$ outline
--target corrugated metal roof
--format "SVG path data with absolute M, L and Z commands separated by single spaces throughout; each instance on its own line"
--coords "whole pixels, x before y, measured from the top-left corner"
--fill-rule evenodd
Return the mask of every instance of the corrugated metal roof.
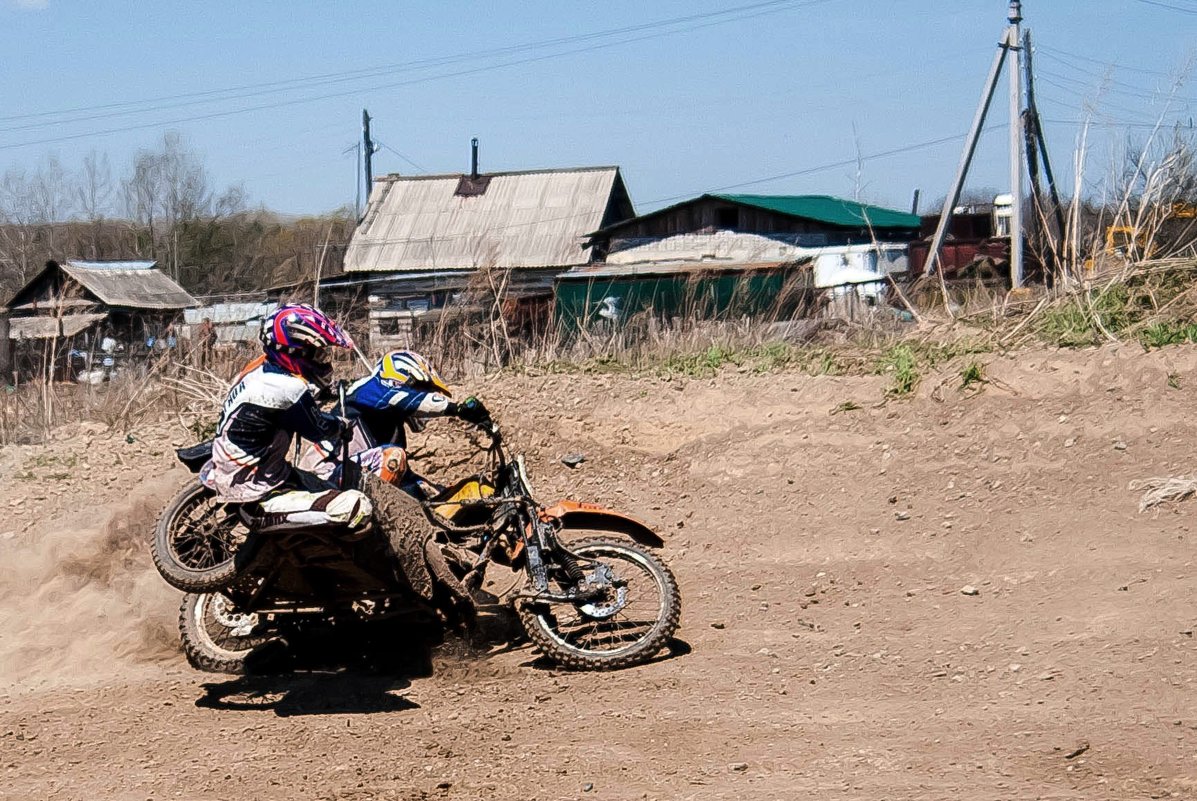
M 899 228 L 918 228 L 922 222 L 919 216 L 881 207 L 869 205 L 825 195 L 771 195 L 715 194 L 714 197 L 731 202 L 764 209 L 791 216 L 814 220 L 833 225 L 848 227 Z
M 215 325 L 256 323 L 261 320 L 278 308 L 278 302 L 262 301 L 252 302 L 221 302 L 185 310 L 184 315 L 184 324 L 197 325 L 207 318 Z
M 67 264 L 83 269 L 92 270 L 141 270 L 152 269 L 156 267 L 156 261 L 134 260 L 100 261 L 79 260 L 68 260 Z
M 471 269 L 486 265 L 502 268 L 568 267 L 589 262 L 589 250 L 583 247 L 586 233 L 601 225 L 618 179 L 618 167 L 591 168 L 487 174 L 491 179 L 484 194 L 469 196 L 457 195 L 461 175 L 409 177 L 389 176 L 375 182 L 367 212 L 349 244 L 345 258 L 345 272 Z
M 717 260 L 744 262 L 758 262 L 798 258 L 808 255 L 811 249 L 798 246 L 779 237 L 729 231 L 720 231 L 713 233 L 690 233 L 658 238 L 646 238 L 642 243 L 609 252 L 605 260 L 608 265 L 630 264 L 653 261 L 684 261 Z
M 131 262 L 85 262 L 69 261 L 59 265 L 64 272 L 107 305 L 120 307 L 153 310 L 177 310 L 197 305 L 195 299 L 171 279 L 153 267 L 153 262 L 132 262 L 132 264 L 152 266 L 123 267 Z
M 871 228 L 889 230 L 919 229 L 921 217 L 902 212 L 824 195 L 773 195 L 705 194 L 631 218 L 618 221 L 589 233 L 588 240 L 604 234 L 609 236 L 645 220 L 670 214 L 681 208 L 697 204 L 709 198 L 768 210 L 781 214 L 851 229 Z
M 12 318 L 9 323 L 9 338 L 13 340 L 28 339 L 46 339 L 73 336 L 97 322 L 106 318 L 108 314 L 100 313 L 90 313 L 75 315 L 27 317 Z

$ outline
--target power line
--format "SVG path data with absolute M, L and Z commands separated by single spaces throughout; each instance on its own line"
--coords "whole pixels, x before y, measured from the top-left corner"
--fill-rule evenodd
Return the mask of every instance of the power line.
M 962 133 L 851 158 L 799 170 L 727 185 L 707 190 L 707 194 L 742 188 L 795 177 L 799 177 L 838 168 L 855 165 L 859 163 L 881 159 L 929 148 L 963 139 L 967 135 Z M 654 200 L 647 201 L 648 204 L 669 202 L 692 196 L 692 193 Z M 982 130 L 984 134 L 1005 126 L 990 126 Z
M 1043 122 L 1055 125 L 1060 125 L 1076 127 L 1087 125 L 1098 127 L 1124 129 L 1139 129 L 1167 131 L 1177 129 L 1186 129 L 1197 132 L 1192 123 L 1185 123 L 1177 121 L 1170 123 L 1159 122 L 1155 123 L 1126 122 L 1114 121 L 1105 122 L 1090 120 L 1081 121 L 1071 120 L 1044 119 Z
M 1161 70 L 1156 70 L 1139 67 L 1133 67 L 1103 60 L 1061 49 L 1047 46 L 1040 44 L 1036 44 L 1035 49 L 1037 53 L 1041 51 L 1044 56 L 1059 58 L 1060 56 L 1091 63 L 1099 66 L 1160 77 L 1174 79 L 1177 75 Z
M 58 124 L 81 122 L 281 93 L 298 88 L 335 84 L 511 55 L 567 45 L 713 20 L 710 24 L 720 24 L 757 16 L 827 2 L 831 0 L 768 0 L 716 11 L 694 14 L 581 34 L 446 56 L 428 58 L 382 66 L 210 90 L 162 96 L 154 98 L 0 117 L 0 122 L 45 118 L 89 112 L 102 112 L 53 121 Z M 41 127 L 45 121 L 1 128 L 0 133 Z M 691 28 L 682 27 L 675 31 L 663 31 L 662 36 L 708 26 L 699 25 Z
M 1175 11 L 1186 14 L 1197 15 L 1197 9 L 1173 5 L 1171 3 L 1161 2 L 1161 0 L 1137 0 L 1137 2 L 1161 8 Z
M 1197 103 L 1197 99 L 1175 94 L 1163 89 L 1153 92 L 1138 90 L 1134 91 L 1110 85 L 1118 82 L 1104 81 L 1097 86 L 1093 86 L 1084 80 L 1050 70 L 1036 70 L 1043 74 L 1059 80 L 1067 81 L 1080 86 L 1087 90 L 1091 89 L 1141 100 L 1167 100 L 1187 104 Z
M 204 113 L 171 120 L 136 124 L 94 131 L 1 145 L 0 150 L 4 150 L 55 143 L 142 129 L 155 128 L 183 123 L 231 116 L 254 111 L 285 107 L 351 95 L 364 91 L 376 91 L 469 75 L 619 46 L 624 44 L 653 39 L 761 16 L 786 10 L 822 4 L 834 0 L 810 0 L 794 5 L 791 0 L 784 0 L 792 5 L 777 8 L 778 0 L 765 4 L 757 4 L 743 8 L 771 7 L 733 17 L 713 20 L 659 33 L 644 35 L 541 55 L 512 60 L 497 64 L 459 70 L 423 78 L 417 78 L 366 87 L 222 111 Z
M 375 144 L 397 156 L 405 162 L 420 172 L 425 173 L 430 172 L 427 168 L 414 161 L 404 154 L 383 142 L 375 140 Z
M 1049 98 L 1053 104 L 1072 109 L 1079 112 L 1099 114 L 1105 116 L 1111 116 L 1106 112 L 1109 110 L 1133 116 L 1138 116 L 1143 113 L 1143 109 L 1133 108 L 1113 103 L 1103 98 L 1096 97 L 1069 86 L 1059 83 L 1041 72 L 1036 78 L 1042 83 L 1068 93 L 1075 98 L 1079 98 L 1085 107 L 1068 104 L 1055 98 Z
M 1103 84 L 1122 88 L 1109 90 L 1132 96 L 1148 99 L 1161 95 L 1167 95 L 1188 102 L 1197 102 L 1197 98 L 1186 97 L 1175 93 L 1183 83 L 1178 79 L 1173 79 L 1169 88 L 1148 89 L 1141 86 L 1114 79 L 1107 74 L 1101 74 L 1072 64 L 1065 60 L 1049 54 L 1043 54 L 1048 58 L 1053 60 L 1073 71 L 1099 81 Z M 1064 76 L 1049 70 L 1042 70 L 1044 73 L 1081 84 L 1086 82 L 1071 76 Z

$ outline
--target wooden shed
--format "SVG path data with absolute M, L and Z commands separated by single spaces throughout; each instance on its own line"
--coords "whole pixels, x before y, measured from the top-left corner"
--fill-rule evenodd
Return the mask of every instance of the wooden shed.
M 108 367 L 174 344 L 173 327 L 183 309 L 197 305 L 193 297 L 149 261 L 48 261 L 43 269 L 8 301 L 8 343 L 15 353 L 18 372 L 40 371 L 48 358 L 57 364 L 55 375 L 72 375 L 84 367 L 90 369 L 97 357 L 108 360 Z M 105 339 L 111 347 L 101 349 Z

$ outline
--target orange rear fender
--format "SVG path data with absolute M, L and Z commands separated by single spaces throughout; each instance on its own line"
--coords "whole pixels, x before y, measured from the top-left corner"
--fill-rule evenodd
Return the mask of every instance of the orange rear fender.
M 660 548 L 664 546 L 664 540 L 646 524 L 637 519 L 606 508 L 598 504 L 563 499 L 541 511 L 541 520 L 559 520 L 562 529 L 587 529 L 625 534 L 638 543 L 649 547 Z

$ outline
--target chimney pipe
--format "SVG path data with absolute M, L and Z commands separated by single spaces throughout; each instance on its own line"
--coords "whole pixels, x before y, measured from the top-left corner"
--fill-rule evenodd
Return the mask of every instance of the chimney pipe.
M 471 179 L 476 179 L 479 177 L 478 166 L 478 155 L 479 141 L 477 137 L 473 137 L 471 143 L 471 171 L 470 175 Z

